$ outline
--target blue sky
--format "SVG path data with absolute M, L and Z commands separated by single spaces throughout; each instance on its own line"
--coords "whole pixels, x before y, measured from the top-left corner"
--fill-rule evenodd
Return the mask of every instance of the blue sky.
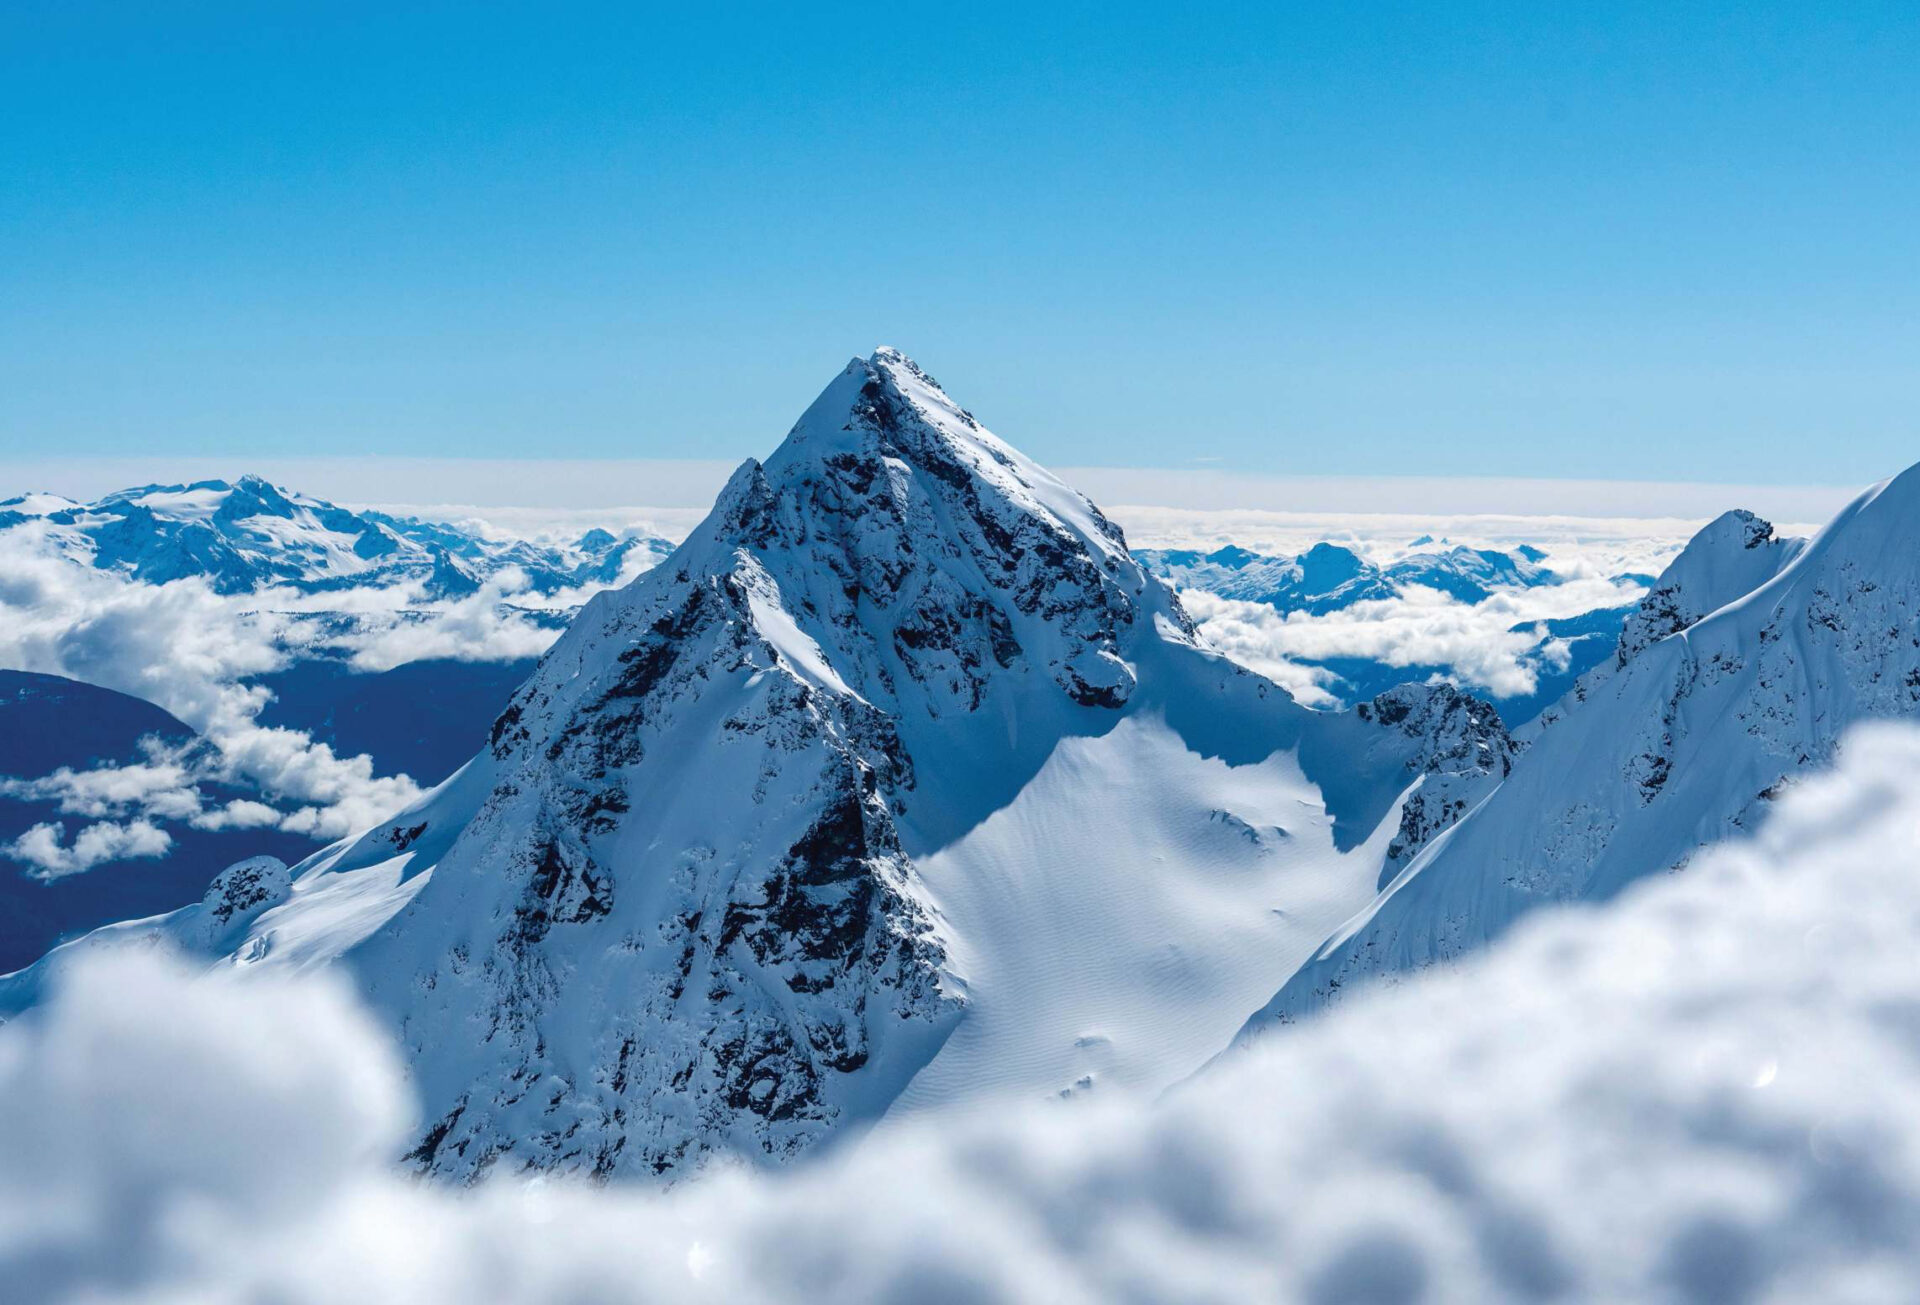
M 885 341 L 909 350 L 1001 434 L 1055 465 L 1208 467 L 1283 475 L 1446 474 L 1805 483 L 1875 480 L 1920 455 L 1920 6 L 1898 3 L 1272 5 L 820 6 L 128 4 L 11 2 L 0 19 L 0 456 L 284 457 L 334 455 L 733 459 L 767 451 L 846 357 Z

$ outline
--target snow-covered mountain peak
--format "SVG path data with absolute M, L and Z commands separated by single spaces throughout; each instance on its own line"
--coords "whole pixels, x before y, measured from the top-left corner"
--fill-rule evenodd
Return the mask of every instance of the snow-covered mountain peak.
M 1112 708 L 1128 700 L 1137 678 L 1130 645 L 1161 615 L 1184 638 L 1192 629 L 1174 598 L 1130 557 L 1121 531 L 1084 497 L 986 430 L 905 355 L 885 349 L 851 363 L 828 385 L 765 464 L 749 460 L 730 477 L 710 517 L 667 566 L 677 574 L 718 576 L 740 571 L 755 625 L 782 649 L 786 663 L 803 666 L 821 656 L 866 700 L 936 718 L 979 708 L 994 678 L 1038 668 L 1080 706 Z M 812 654 L 782 639 L 788 627 L 802 631 Z M 651 588 L 635 592 L 635 601 L 658 604 Z
M 433 1171 L 471 1175 L 509 1152 L 525 1165 L 668 1171 L 717 1149 L 784 1157 L 892 1098 L 954 1027 L 969 989 L 948 948 L 970 912 L 929 892 L 917 858 L 941 853 L 1015 798 L 1065 739 L 1112 733 L 1146 677 L 1175 713 L 1202 679 L 1213 698 L 1245 699 L 1239 748 L 1261 758 L 1298 734 L 1300 711 L 1279 691 L 1199 648 L 1172 594 L 1129 557 L 1122 534 L 1088 501 L 986 431 L 904 355 L 883 350 L 842 370 L 770 457 L 738 467 L 707 518 L 659 568 L 590 602 L 494 725 L 486 752 L 419 807 L 302 867 L 291 912 L 328 884 L 373 875 L 392 921 L 340 941 L 373 1000 L 393 1013 L 439 1119 L 414 1158 Z M 268 912 L 242 962 L 283 960 L 301 929 Z M 1255 858 L 1266 844 L 1239 842 L 1231 854 Z M 1211 830 L 1212 799 L 1192 823 Z
M 1634 881 L 1684 865 L 1701 846 L 1758 827 L 1785 786 L 1832 759 L 1844 731 L 1861 720 L 1920 717 L 1920 466 L 1862 493 L 1812 540 L 1783 539 L 1753 513 L 1730 512 L 1706 526 L 1666 570 L 1626 628 L 1619 658 L 1590 672 L 1514 762 L 1506 781 L 1418 854 L 1370 906 L 1333 935 L 1314 961 L 1295 975 L 1250 1028 L 1299 1017 L 1334 1000 L 1356 981 L 1451 960 L 1545 903 L 1608 899 Z
M 1722 514 L 1700 530 L 1656 579 L 1654 586 L 1625 621 L 1614 665 L 1623 667 L 1649 645 L 1689 627 L 1713 611 L 1749 593 L 1781 571 L 1806 545 L 1803 539 L 1777 537 L 1773 525 L 1749 511 L 1737 509 Z
M 977 496 L 1076 537 L 1087 550 L 1120 566 L 1130 566 L 1121 532 L 1082 495 L 981 426 L 973 415 L 950 398 L 932 377 L 898 350 L 882 347 L 867 359 L 854 358 L 806 411 L 781 447 L 767 461 L 768 475 L 784 485 L 811 463 L 844 470 L 847 458 L 861 464 L 877 458 L 918 478 L 928 478 L 946 487 L 945 497 L 966 501 Z
M 221 886 L 266 894 L 212 949 L 236 968 L 341 962 L 396 1035 L 429 1113 L 411 1159 L 426 1171 L 467 1179 L 498 1165 L 611 1173 L 677 1173 L 713 1151 L 780 1160 L 857 1123 L 959 1099 L 1162 1090 L 1205 1062 L 1331 928 L 1366 902 L 1397 834 L 1405 849 L 1503 773 L 1508 746 L 1492 715 L 1445 687 L 1406 689 L 1360 715 L 1307 712 L 1276 686 L 1201 645 L 1171 591 L 1129 555 L 1123 536 L 1088 500 L 992 435 L 903 355 L 884 349 L 841 370 L 774 453 L 737 469 L 708 516 L 660 566 L 590 601 L 500 715 L 481 754 L 411 809 L 296 866 L 283 901 L 274 880 Z M 193 913 L 145 926 L 185 937 Z M 1423 815 L 1401 820 L 1402 799 L 1418 784 Z M 37 981 L 0 985 L 1 1008 Z

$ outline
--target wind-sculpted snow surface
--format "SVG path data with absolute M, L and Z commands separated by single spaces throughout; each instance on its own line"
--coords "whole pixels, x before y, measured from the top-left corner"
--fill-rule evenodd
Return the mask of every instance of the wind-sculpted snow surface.
M 661 1193 L 499 1177 L 466 1194 L 406 1180 L 384 1162 L 411 1133 L 404 1081 L 382 1033 L 352 1007 L 343 985 L 181 977 L 147 953 L 117 953 L 74 967 L 48 1005 L 0 1029 L 0 1279 L 19 1302 L 277 1300 L 318 1304 L 399 1297 L 425 1305 L 496 1301 L 1285 1301 L 1403 1305 L 1543 1301 L 1901 1305 L 1920 1298 L 1920 1090 L 1912 966 L 1920 914 L 1920 734 L 1883 725 L 1850 741 L 1836 775 L 1812 777 L 1782 798 L 1757 840 L 1714 851 L 1685 874 L 1642 885 L 1607 907 L 1541 912 L 1480 958 L 1365 997 L 1231 1057 L 1161 1101 L 1033 1103 L 989 1120 L 932 1120 L 871 1135 L 849 1151 L 791 1170 L 712 1173 Z
M 1520 915 L 1545 903 L 1607 899 L 1638 878 L 1683 866 L 1699 847 L 1753 827 L 1797 776 L 1830 762 L 1841 733 L 1855 721 L 1920 716 L 1920 466 L 1864 493 L 1811 542 L 1775 540 L 1771 527 L 1746 513 L 1730 513 L 1711 524 L 1662 576 L 1629 626 L 1616 661 L 1593 672 L 1532 743 L 1498 791 L 1413 861 L 1366 910 L 1344 926 L 1248 1027 L 1294 1019 L 1342 996 L 1358 982 L 1450 960 L 1504 931 Z

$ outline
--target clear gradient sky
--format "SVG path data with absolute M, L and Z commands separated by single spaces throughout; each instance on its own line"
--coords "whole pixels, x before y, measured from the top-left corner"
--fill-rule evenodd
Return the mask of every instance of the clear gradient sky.
M 612 4 L 9 3 L 0 8 L 0 457 L 550 456 L 732 459 L 765 452 L 848 356 L 886 342 L 909 350 L 1001 434 L 1055 465 L 1200 466 L 1276 474 L 1452 474 L 1828 484 L 1874 480 L 1920 458 L 1920 3 L 1893 2 L 1297 5 L 735 6 Z

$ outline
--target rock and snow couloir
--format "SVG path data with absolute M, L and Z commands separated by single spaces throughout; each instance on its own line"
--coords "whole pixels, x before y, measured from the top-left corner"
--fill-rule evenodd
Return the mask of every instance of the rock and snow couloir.
M 495 723 L 487 749 L 413 808 L 304 862 L 210 926 L 206 904 L 75 943 L 160 934 L 247 968 L 341 964 L 398 1038 L 428 1113 L 411 1158 L 426 1171 L 465 1180 L 497 1167 L 650 1174 L 679 1172 L 712 1151 L 781 1159 L 885 1114 L 1021 1094 L 1163 1089 L 1209 1059 L 1329 931 L 1368 900 L 1388 856 L 1409 857 L 1438 817 L 1404 818 L 1409 786 L 1440 795 L 1504 772 L 1510 749 L 1492 714 L 1445 688 L 1400 689 L 1363 713 L 1317 714 L 1203 646 L 1172 593 L 1130 556 L 1120 531 L 1084 498 L 989 433 L 905 356 L 884 349 L 844 369 L 765 463 L 745 463 L 682 548 L 625 589 L 594 597 Z M 0 984 L 0 1007 L 31 1001 L 50 961 Z
M 1606 900 L 1639 878 L 1683 866 L 1700 847 L 1754 827 L 1783 787 L 1803 772 L 1828 764 L 1845 729 L 1861 719 L 1920 716 L 1920 466 L 1863 493 L 1813 540 L 1783 539 L 1751 513 L 1731 512 L 1710 523 L 1663 573 L 1626 626 L 1616 658 L 1592 671 L 1537 729 L 1503 785 L 1405 867 L 1370 905 L 1339 929 L 1249 1025 L 1246 1034 L 1314 1012 L 1365 982 L 1451 960 L 1502 933 L 1517 917 L 1544 903 Z

